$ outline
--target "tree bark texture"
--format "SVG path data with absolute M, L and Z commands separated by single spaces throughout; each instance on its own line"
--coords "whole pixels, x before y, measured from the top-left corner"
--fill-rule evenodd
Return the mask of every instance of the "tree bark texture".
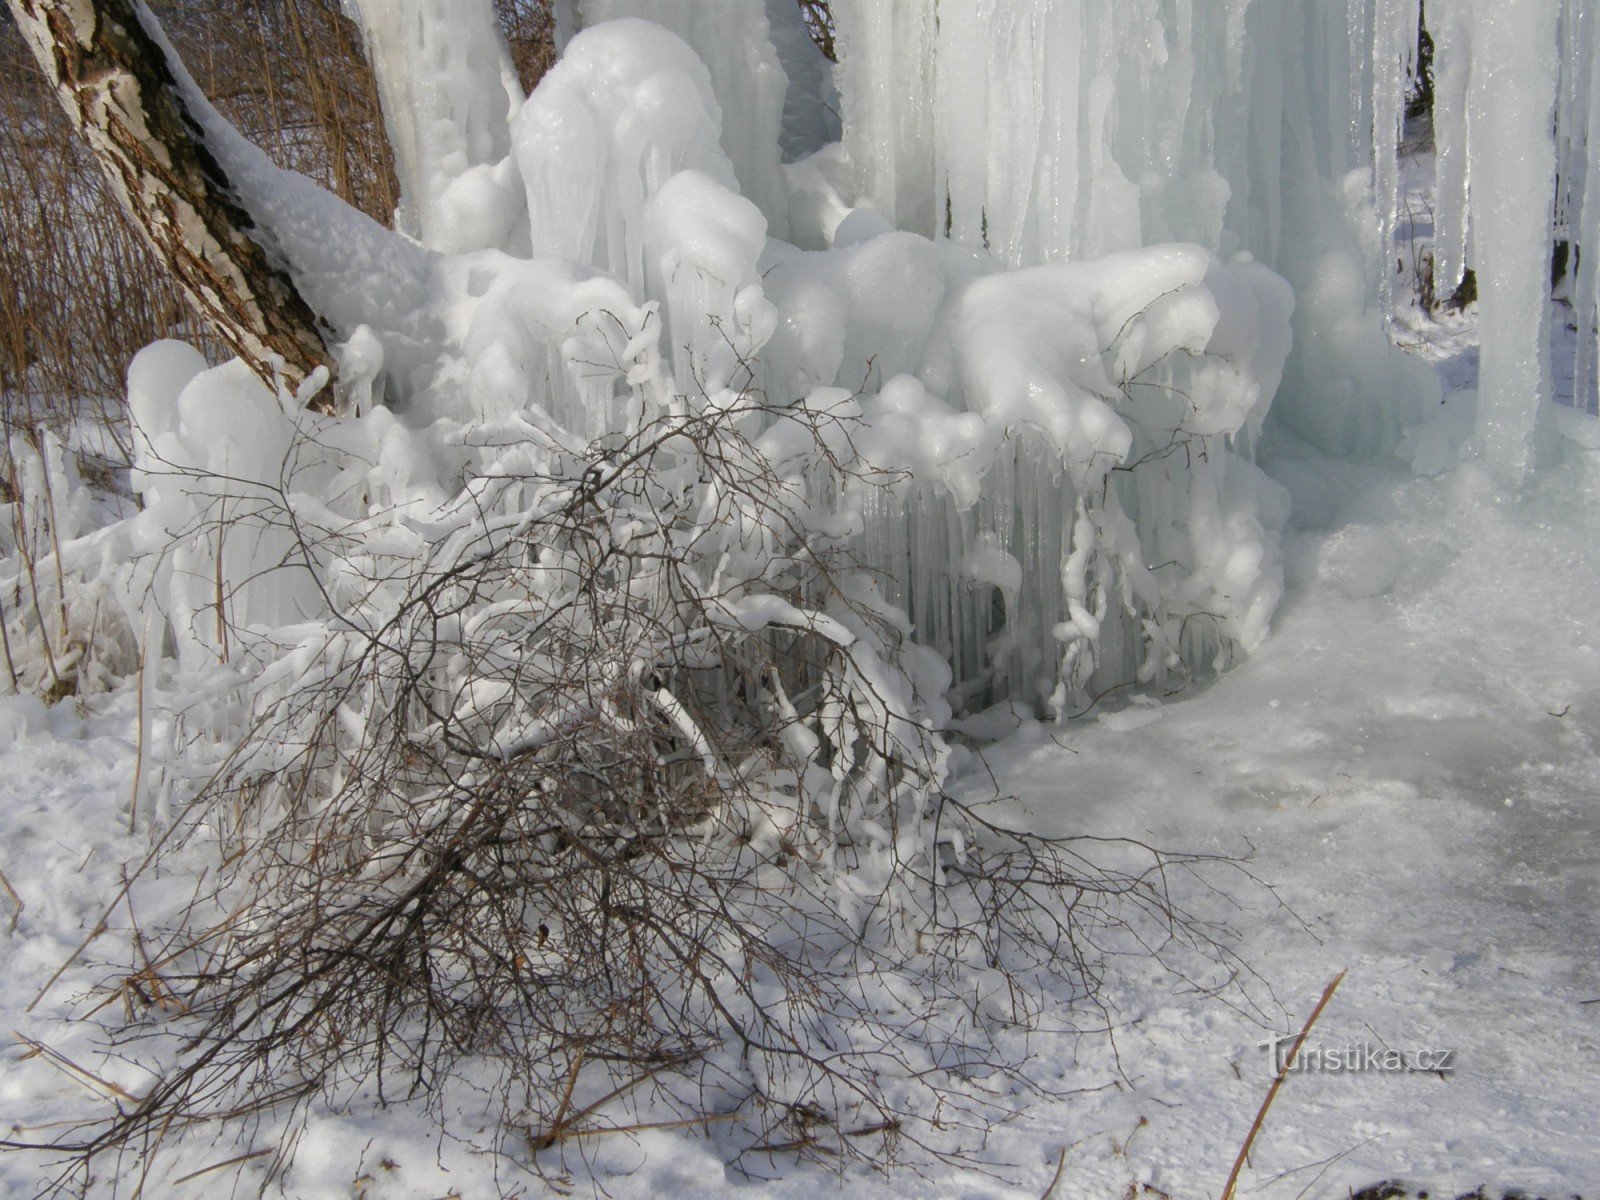
M 296 388 L 330 358 L 315 315 L 288 274 L 274 262 L 270 246 L 207 145 L 202 126 L 191 111 L 163 42 L 151 33 L 155 21 L 141 0 L 6 0 L 27 43 L 51 81 L 70 120 L 86 138 L 129 214 L 168 265 L 190 305 L 263 380 Z

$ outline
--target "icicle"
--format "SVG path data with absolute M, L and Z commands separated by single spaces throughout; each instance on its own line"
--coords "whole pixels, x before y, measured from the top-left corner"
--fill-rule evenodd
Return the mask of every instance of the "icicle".
M 720 144 L 720 114 L 706 67 L 682 40 L 660 26 L 637 20 L 617 20 L 587 28 L 574 39 L 514 120 L 515 155 L 526 185 L 533 253 L 596 266 L 625 280 L 638 298 L 646 294 L 645 214 L 651 197 L 679 170 L 697 170 L 729 189 L 738 187 L 731 165 Z
M 667 28 L 684 40 L 707 67 L 721 116 L 721 144 L 730 159 L 744 194 L 762 209 L 774 237 L 787 236 L 787 193 L 779 162 L 779 143 L 789 82 L 774 46 L 764 0 L 580 0 L 584 26 L 623 17 L 643 18 Z
M 402 192 L 398 227 L 430 247 L 451 252 L 506 246 L 520 225 L 520 186 L 502 165 L 509 152 L 508 116 L 524 100 L 492 0 L 346 0 L 345 7 L 361 26 L 377 80 Z
M 1393 243 L 1400 201 L 1400 143 L 1410 81 L 1414 73 L 1419 14 L 1417 0 L 1376 0 L 1372 46 L 1372 160 L 1374 164 L 1373 190 L 1379 222 L 1381 245 L 1386 248 Z M 1392 310 L 1397 272 L 1389 268 L 1387 252 L 1381 276 L 1380 298 L 1385 312 Z
M 1561 107 L 1558 119 L 1559 143 L 1558 179 L 1562 189 L 1564 229 L 1558 232 L 1568 244 L 1566 263 L 1570 279 L 1568 293 L 1577 329 L 1572 401 L 1575 408 L 1593 415 L 1600 413 L 1600 332 L 1600 298 L 1597 294 L 1597 281 L 1600 277 L 1600 156 L 1591 149 L 1600 131 L 1600 17 L 1583 0 L 1568 0 L 1562 26 L 1565 55 Z
M 1467 96 L 1471 45 L 1466 23 L 1469 12 L 1462 0 L 1431 0 L 1427 9 L 1427 25 L 1435 47 L 1433 128 L 1436 152 L 1434 283 L 1436 297 L 1447 298 L 1455 292 L 1468 266 L 1468 149 Z
M 1469 168 L 1480 305 L 1479 439 L 1487 460 L 1510 478 L 1520 478 L 1530 463 L 1534 428 L 1541 401 L 1550 394 L 1548 353 L 1549 269 L 1556 163 L 1551 133 L 1558 69 L 1556 36 L 1557 0 L 1474 0 L 1471 11 L 1472 71 L 1468 92 Z
M 832 6 L 841 61 L 839 71 L 844 114 L 844 146 L 861 197 L 899 228 L 932 236 L 943 226 L 934 189 L 934 125 L 932 89 L 934 85 L 936 23 L 933 5 L 926 0 L 839 0 Z

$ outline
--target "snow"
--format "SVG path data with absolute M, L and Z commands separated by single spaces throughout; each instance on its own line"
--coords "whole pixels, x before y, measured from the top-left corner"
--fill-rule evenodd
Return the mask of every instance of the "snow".
M 1454 1075 L 1297 1074 L 1272 1113 L 1249 1176 L 1267 1195 L 1336 1194 L 1399 1174 L 1446 1195 L 1484 1185 L 1571 1192 L 1595 1178 L 1596 869 L 1600 654 L 1592 596 L 1600 575 L 1600 438 L 1592 421 L 1598 253 L 1582 259 L 1552 323 L 1547 254 L 1552 234 L 1600 244 L 1594 17 L 1579 0 L 1436 0 L 1427 10 L 1440 50 L 1434 157 L 1405 145 L 1402 92 L 1419 11 L 1405 0 L 1091 4 L 1043 0 L 838 0 L 837 79 L 785 10 L 763 0 L 590 0 L 558 6 L 563 58 L 524 102 L 485 1 L 359 0 L 403 179 L 397 235 L 270 164 L 195 97 L 211 147 L 337 343 L 336 417 L 176 342 L 148 347 L 129 368 L 134 512 L 96 497 L 57 438 L 11 443 L 21 490 L 1 543 L 6 596 L 36 585 L 15 540 L 54 538 L 43 595 L 4 615 L 33 692 L 70 666 L 91 686 L 75 701 L 0 695 L 0 869 L 17 896 L 0 1007 L 12 1023 L 135 1092 L 148 1075 L 62 1022 L 116 950 L 75 950 L 186 793 L 275 702 L 334 677 L 397 613 L 408 580 L 503 548 L 614 471 L 619 441 L 665 421 L 660 458 L 601 539 L 619 549 L 663 537 L 663 513 L 699 513 L 692 546 L 660 541 L 705 602 L 690 639 L 805 630 L 839 656 L 851 692 L 784 734 L 798 766 L 740 817 L 752 847 L 784 845 L 814 812 L 833 848 L 827 899 L 851 923 L 905 918 L 880 900 L 899 863 L 960 846 L 926 839 L 929 792 L 887 780 L 901 750 L 948 729 L 928 772 L 1000 824 L 1044 834 L 1138 839 L 1219 857 L 1170 881 L 1182 906 L 1222 928 L 1248 971 L 1226 988 L 1206 961 L 1184 989 L 1128 944 L 1108 943 L 1103 1011 L 1048 983 L 1036 1030 L 1007 1029 L 1019 1000 L 983 970 L 962 975 L 964 1015 L 1031 1060 L 1041 1095 L 992 1097 L 1005 1117 L 973 1153 L 977 1174 L 926 1165 L 937 1194 L 1037 1197 L 1065 1152 L 1060 1195 L 1214 1194 L 1272 1073 L 1260 1040 L 1293 1025 L 1335 970 L 1352 970 L 1315 1038 L 1457 1052 Z M 882 1195 L 875 1176 L 728 1157 L 716 1131 L 646 1129 L 493 1163 L 410 1112 L 356 1095 L 348 1109 L 313 1108 L 284 1186 L 291 1196 L 477 1194 L 538 1179 L 631 1197 L 763 1194 Z M 491 655 L 433 665 L 447 708 L 502 762 L 550 730 L 512 684 L 524 629 L 573 570 L 561 547 L 530 545 L 515 582 L 440 623 L 445 644 L 506 626 Z M 0 1084 L 0 1124 L 44 1130 L 81 1100 L 45 1057 L 22 1055 Z M 1403 239 L 1433 254 L 1441 291 L 1471 262 L 1483 292 L 1476 313 L 1432 317 L 1390 268 Z M 760 505 L 724 495 L 683 450 L 719 414 L 734 415 L 739 466 L 776 483 Z M 204 1195 L 227 1139 L 176 1147 L 160 1187 Z M 714 777 L 717 753 L 670 687 L 643 690 Z M 666 630 L 682 610 L 657 570 L 617 586 Z M 848 1110 L 759 1054 L 743 1066 L 779 1095 Z M 206 863 L 169 862 L 145 920 L 170 917 Z M 851 560 L 814 607 L 792 576 L 836 551 Z M 963 1036 L 933 1032 L 905 1054 L 931 1071 Z M 461 1129 L 475 1127 L 471 1079 L 442 1101 Z M 903 1004 L 899 976 L 860 981 L 868 1003 Z M 268 740 L 250 749 L 261 770 L 288 766 L 296 748 Z M 0 1187 L 32 1188 L 34 1166 L 4 1156 Z M 854 761 L 866 729 L 885 730 L 895 753 Z M 618 1118 L 647 1124 L 673 1115 L 630 1097 Z M 357 732 L 374 715 L 343 706 L 332 716 Z M 137 939 L 128 903 L 108 937 Z M 595 668 L 641 679 L 643 659 Z
M 994 1176 L 938 1172 L 922 1183 L 891 1176 L 887 1186 L 1008 1200 L 1041 1194 L 1066 1146 L 1062 1196 L 1107 1196 L 1144 1182 L 1173 1195 L 1215 1194 L 1271 1077 L 1262 1040 L 1298 1026 L 1324 983 L 1340 968 L 1352 971 L 1312 1038 L 1330 1051 L 1363 1044 L 1457 1051 L 1454 1075 L 1303 1074 L 1291 1076 L 1269 1117 L 1246 1180 L 1269 1196 L 1296 1196 L 1337 1155 L 1310 1194 L 1332 1196 L 1397 1174 L 1448 1196 L 1485 1184 L 1553 1195 L 1581 1191 L 1600 1171 L 1593 1065 L 1598 885 L 1590 850 L 1599 831 L 1600 632 L 1589 600 L 1600 574 L 1596 462 L 1574 460 L 1516 499 L 1479 465 L 1436 479 L 1334 461 L 1295 439 L 1270 437 L 1262 458 L 1299 495 L 1320 478 L 1341 498 L 1315 529 L 1292 528 L 1286 543 L 1288 594 L 1273 636 L 1242 666 L 1197 696 L 1128 706 L 1058 732 L 1031 722 L 969 760 L 959 785 L 971 796 L 1011 796 L 991 809 L 1037 830 L 1139 837 L 1166 846 L 1229 854 L 1252 851 L 1251 872 L 1276 886 L 1278 900 L 1226 872 L 1215 881 L 1246 907 L 1231 914 L 1246 962 L 1270 979 L 1279 1003 L 1262 1028 L 1216 999 L 1172 992 L 1130 960 L 1111 973 L 1121 1071 L 1100 1038 L 1035 1037 L 1041 1080 L 1072 1094 L 1030 1100 L 993 1137 L 984 1159 Z M 134 749 L 132 696 L 89 709 L 6 697 L 0 715 L 17 734 L 0 754 L 0 867 L 27 905 L 5 947 L 10 969 L 0 994 L 10 1028 L 59 1037 L 52 1015 L 96 977 L 92 961 L 72 967 L 38 1010 L 20 1011 L 75 948 L 146 843 L 123 832 Z M 434 1138 L 405 1108 L 313 1118 L 287 1186 L 299 1198 L 347 1195 L 358 1175 L 372 1174 L 371 1195 L 495 1194 L 488 1162 Z M 750 1184 L 727 1173 L 713 1141 L 675 1131 L 618 1136 L 544 1157 L 544 1172 L 575 1175 L 619 1197 L 737 1196 Z M 38 1060 L 10 1061 L 0 1102 L 5 1121 L 35 1125 L 79 1103 L 80 1088 Z M 761 1195 L 882 1196 L 879 1176 L 776 1164 Z M 225 1143 L 180 1154 L 168 1179 L 239 1153 Z M 5 1188 L 27 1195 L 34 1167 L 12 1154 L 0 1158 Z M 162 1194 L 206 1195 L 206 1177 Z M 1203 906 L 1209 893 L 1193 884 L 1181 895 Z

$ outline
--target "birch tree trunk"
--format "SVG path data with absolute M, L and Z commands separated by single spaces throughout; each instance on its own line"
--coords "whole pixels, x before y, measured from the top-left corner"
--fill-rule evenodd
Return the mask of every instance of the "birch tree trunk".
M 7 0 L 20 30 L 53 86 L 70 120 L 85 137 L 125 208 L 168 266 L 190 305 L 263 380 L 297 388 L 330 358 L 317 319 L 288 274 L 276 264 L 274 252 L 208 146 L 178 82 L 183 70 L 168 60 L 170 52 L 143 0 Z

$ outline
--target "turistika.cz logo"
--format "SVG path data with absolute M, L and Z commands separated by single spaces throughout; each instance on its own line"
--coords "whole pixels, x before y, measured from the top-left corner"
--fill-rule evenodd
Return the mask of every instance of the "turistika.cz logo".
M 1257 1045 L 1271 1053 L 1273 1072 L 1343 1074 L 1426 1073 L 1448 1076 L 1454 1073 L 1456 1054 L 1455 1049 L 1425 1049 L 1405 1050 L 1364 1042 L 1349 1043 L 1341 1046 L 1304 1046 L 1294 1053 L 1295 1034 L 1275 1034 Z

